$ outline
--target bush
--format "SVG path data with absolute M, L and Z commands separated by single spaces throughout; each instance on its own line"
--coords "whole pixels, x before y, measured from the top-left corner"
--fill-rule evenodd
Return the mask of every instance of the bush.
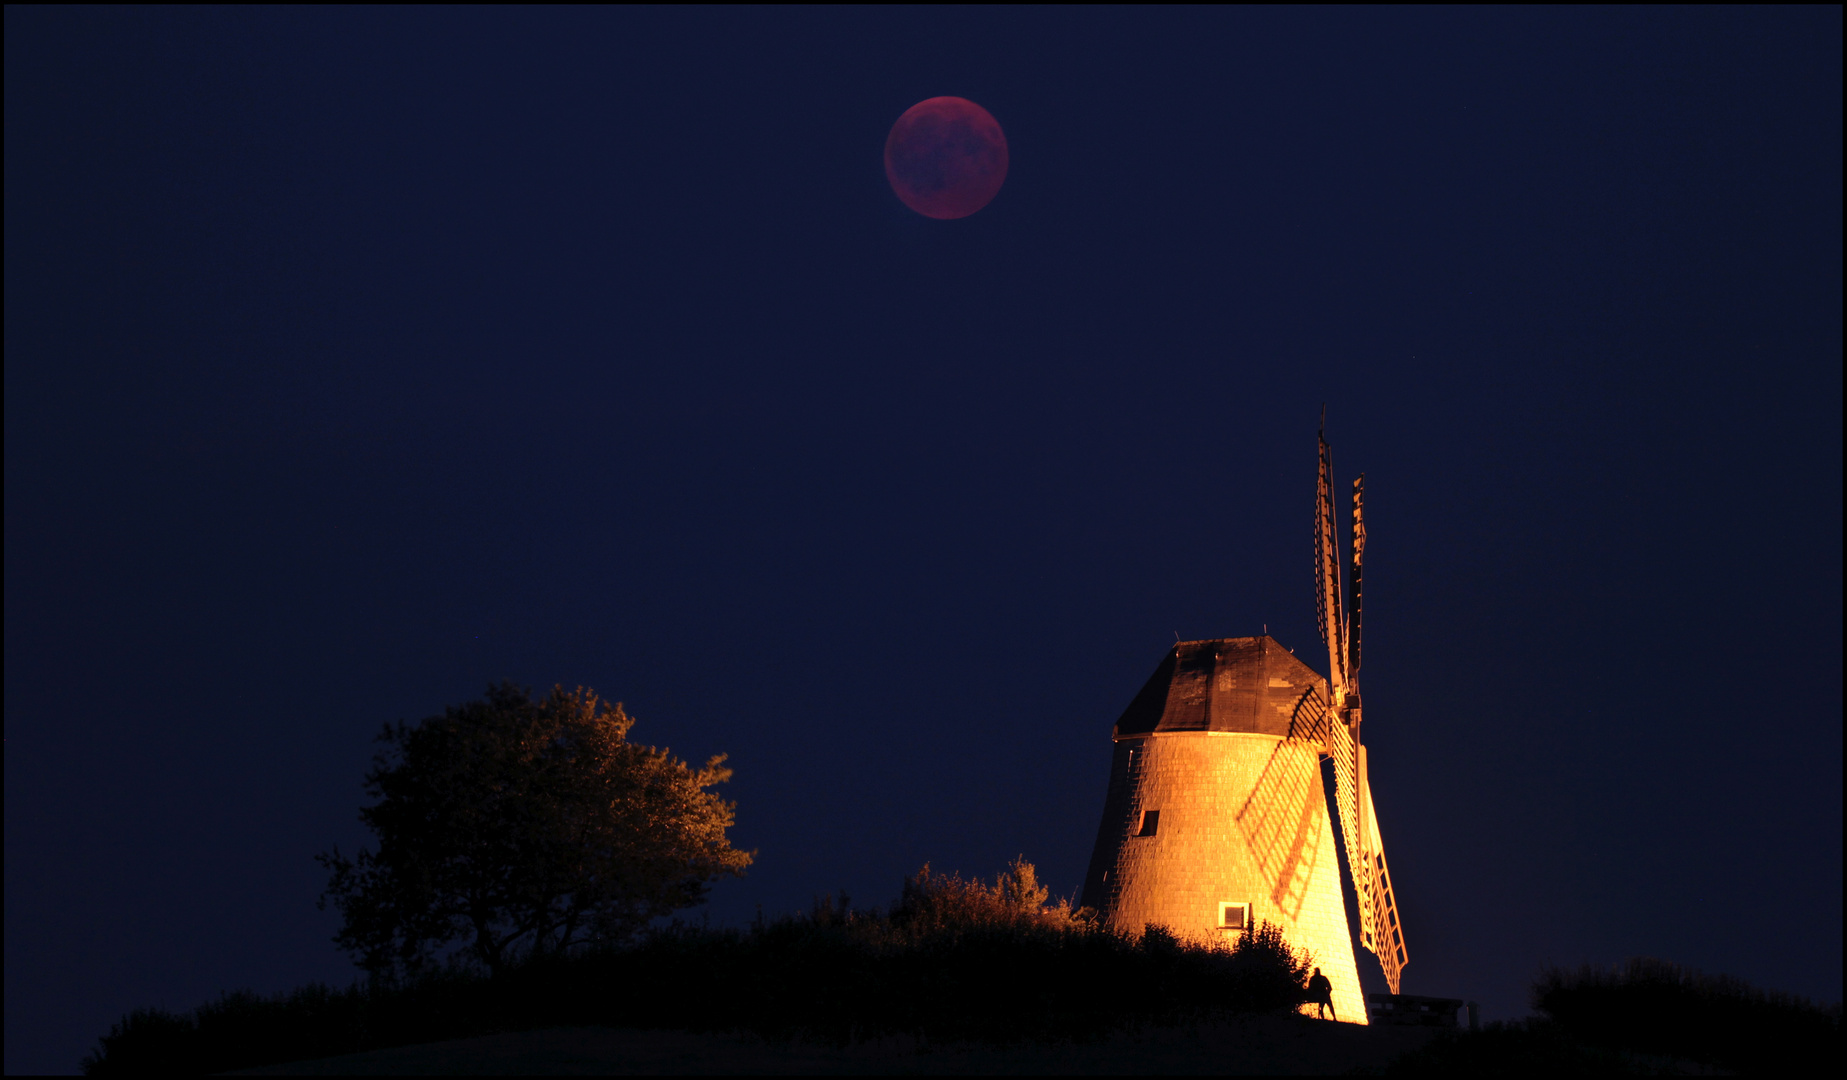
M 1130 1026 L 1192 1023 L 1228 1012 L 1289 1011 L 1305 999 L 1306 958 L 1291 951 L 1277 928 L 1265 924 L 1232 948 L 1182 942 L 1156 927 L 1137 938 L 1113 933 L 1067 903 L 1049 904 L 1029 865 L 1018 860 L 992 884 L 920 870 L 888 912 L 854 911 L 844 899 L 819 899 L 811 911 L 731 931 L 675 924 L 633 945 L 527 959 L 495 977 L 452 969 L 393 984 L 373 980 L 340 991 L 316 985 L 272 998 L 236 993 L 184 1015 L 142 1009 L 115 1025 L 83 1067 L 93 1076 L 137 1072 L 210 1072 L 502 1031 L 578 1025 L 753 1032 L 777 1041 L 795 1038 L 838 1044 L 896 1034 L 931 1040 L 1091 1039 Z
M 1586 965 L 1575 970 L 1547 969 L 1533 987 L 1532 1006 L 1575 1037 L 1593 1045 L 1668 1055 L 1744 1071 L 1783 1071 L 1830 1060 L 1841 1063 L 1839 1005 L 1827 1011 L 1800 997 L 1760 990 L 1734 977 L 1706 975 L 1662 960 L 1636 958 L 1605 971 Z
M 1706 975 L 1659 960 L 1634 959 L 1610 969 L 1545 969 L 1533 986 L 1532 1005 L 1543 1015 L 1529 1020 L 1489 1025 L 1479 1032 L 1449 1034 L 1394 1063 L 1391 1073 L 1406 1075 L 1642 1075 L 1683 1074 L 1692 1069 L 1715 1069 L 1744 1073 L 1838 1073 L 1842 1064 L 1839 1005 L 1827 1010 L 1798 997 L 1759 990 L 1733 977 Z
M 937 933 L 954 934 L 969 930 L 998 929 L 1074 929 L 1088 924 L 1092 913 L 1075 911 L 1065 899 L 1048 908 L 1049 890 L 1038 882 L 1034 866 L 1017 856 L 991 886 L 977 879 L 964 879 L 958 874 L 933 874 L 927 863 L 917 875 L 905 878 L 899 900 L 893 905 L 889 919 L 891 927 L 915 939 Z

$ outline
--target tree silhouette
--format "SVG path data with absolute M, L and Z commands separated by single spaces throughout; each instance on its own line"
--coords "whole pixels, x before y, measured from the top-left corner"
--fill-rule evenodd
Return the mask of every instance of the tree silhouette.
M 571 693 L 558 686 L 538 701 L 525 689 L 504 681 L 477 700 L 412 725 L 386 725 L 378 740 L 384 745 L 366 776 L 366 791 L 379 801 L 360 812 L 378 845 L 348 860 L 337 848 L 316 858 L 332 875 L 320 906 L 332 902 L 345 918 L 335 942 L 375 975 L 408 975 L 429 968 L 453 942 L 466 941 L 465 953 L 497 975 L 514 960 L 628 938 L 654 918 L 702 902 L 713 877 L 742 874 L 755 853 L 735 850 L 726 837 L 735 806 L 704 790 L 731 777 L 721 754 L 696 771 L 664 750 L 627 742 L 633 718 L 582 687 Z

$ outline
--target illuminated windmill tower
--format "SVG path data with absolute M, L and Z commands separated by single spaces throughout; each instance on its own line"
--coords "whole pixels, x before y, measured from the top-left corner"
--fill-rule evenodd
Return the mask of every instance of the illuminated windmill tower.
M 1344 604 L 1333 504 L 1331 451 L 1321 437 L 1315 535 L 1317 604 L 1332 675 L 1325 679 L 1269 636 L 1182 642 L 1175 646 L 1118 720 L 1105 809 L 1081 899 L 1117 928 L 1134 933 L 1158 923 L 1186 938 L 1231 937 L 1262 920 L 1278 923 L 1293 946 L 1311 951 L 1331 983 L 1339 1019 L 1364 1023 L 1366 1017 L 1343 895 L 1334 828 L 1337 822 L 1357 896 L 1361 944 L 1378 957 L 1392 992 L 1398 994 L 1406 955 L 1367 780 L 1358 689 L 1362 562 L 1365 541 L 1362 476 L 1353 486 L 1352 612 Z M 1320 763 L 1333 760 L 1334 799 L 1328 799 Z

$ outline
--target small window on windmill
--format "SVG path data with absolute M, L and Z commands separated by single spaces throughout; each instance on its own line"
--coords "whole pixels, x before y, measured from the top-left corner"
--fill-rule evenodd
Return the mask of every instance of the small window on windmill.
M 1151 837 L 1156 835 L 1160 811 L 1156 810 L 1144 810 L 1142 814 L 1140 828 L 1135 835 L 1139 837 Z
M 1219 925 L 1221 929 L 1232 930 L 1243 930 L 1248 928 L 1250 917 L 1250 904 L 1243 902 L 1219 902 Z

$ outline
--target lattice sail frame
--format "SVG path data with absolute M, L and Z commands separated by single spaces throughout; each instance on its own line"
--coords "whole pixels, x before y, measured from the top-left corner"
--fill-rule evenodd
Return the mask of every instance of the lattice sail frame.
M 1362 572 L 1366 534 L 1363 516 L 1363 475 L 1353 485 L 1352 626 L 1343 608 L 1338 543 L 1334 522 L 1332 454 L 1324 436 L 1318 436 L 1319 450 L 1315 541 L 1318 624 L 1329 651 L 1329 684 L 1333 700 L 1316 709 L 1301 710 L 1297 719 L 1309 721 L 1290 737 L 1313 740 L 1335 765 L 1337 814 L 1358 903 L 1362 945 L 1378 958 L 1392 994 L 1401 993 L 1401 971 L 1408 961 L 1391 881 L 1371 797 L 1365 749 L 1360 740 L 1361 706 L 1356 684 L 1359 660 Z
M 1347 679 L 1346 624 L 1342 606 L 1340 569 L 1333 511 L 1331 449 L 1324 439 L 1319 439 L 1319 469 L 1315 539 L 1316 553 L 1316 581 L 1318 628 L 1329 650 L 1329 681 L 1336 709 L 1344 709 Z

